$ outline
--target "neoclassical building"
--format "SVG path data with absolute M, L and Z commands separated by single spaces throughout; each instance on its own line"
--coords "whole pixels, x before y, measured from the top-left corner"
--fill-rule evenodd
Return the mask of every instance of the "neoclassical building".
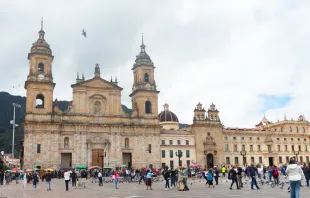
M 24 168 L 31 168 L 35 167 L 48 168 L 74 167 L 78 165 L 92 166 L 93 165 L 104 166 L 108 165 L 118 167 L 125 165 L 131 167 L 154 167 L 159 168 L 166 165 L 170 167 L 176 168 L 180 165 L 188 166 L 193 163 L 197 163 L 204 167 L 211 167 L 215 165 L 242 163 L 248 163 L 277 164 L 286 163 L 289 157 L 297 155 L 300 161 L 309 161 L 309 124 L 302 115 L 298 120 L 285 120 L 272 123 L 265 118 L 253 128 L 227 128 L 223 126 L 219 116 L 219 112 L 213 103 L 206 111 L 199 102 L 194 109 L 193 123 L 183 128 L 179 128 L 179 121 L 177 116 L 169 110 L 169 105 L 165 103 L 163 111 L 158 114 L 158 98 L 159 92 L 156 85 L 154 72 L 155 68 L 150 56 L 146 53 L 143 37 L 140 52 L 136 57 L 133 66 L 133 83 L 131 96 L 132 106 L 132 111 L 125 111 L 121 103 L 121 97 L 122 89 L 116 80 L 105 80 L 100 72 L 100 66 L 96 63 L 93 77 L 86 80 L 84 76 L 78 77 L 72 86 L 73 99 L 66 110 L 60 110 L 57 99 L 53 101 L 53 95 L 56 84 L 53 80 L 52 62 L 54 57 L 51 48 L 44 38 L 45 32 L 41 26 L 38 40 L 34 42 L 28 55 L 29 65 L 29 73 L 24 86 L 27 92 L 26 107 L 26 114 L 24 126 Z M 182 154 L 180 161 L 177 155 Z M 242 150 L 246 156 L 240 155 Z

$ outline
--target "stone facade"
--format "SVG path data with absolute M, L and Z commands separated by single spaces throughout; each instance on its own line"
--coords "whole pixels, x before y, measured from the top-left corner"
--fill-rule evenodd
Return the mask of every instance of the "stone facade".
M 137 167 L 145 166 L 159 168 L 165 165 L 176 168 L 180 165 L 176 152 L 182 151 L 181 164 L 186 166 L 192 163 L 198 163 L 204 168 L 226 164 L 244 163 L 279 164 L 286 163 L 288 158 L 297 155 L 300 161 L 309 161 L 309 123 L 302 115 L 296 120 L 285 120 L 271 123 L 264 117 L 262 121 L 253 128 L 225 128 L 222 124 L 219 116 L 219 112 L 213 103 L 206 111 L 199 102 L 194 110 L 193 124 L 179 130 L 178 118 L 170 111 L 165 103 L 164 110 L 158 116 L 158 93 L 154 73 L 155 67 L 146 50 L 142 39 L 141 50 L 135 61 L 132 69 L 134 82 L 130 96 L 132 100 L 132 113 L 124 112 L 121 103 L 121 96 L 122 90 L 117 81 L 107 81 L 101 77 L 99 64 L 96 64 L 93 78 L 86 80 L 78 75 L 75 83 L 71 86 L 73 90 L 73 101 L 64 112 L 59 109 L 57 99 L 53 102 L 53 94 L 54 88 L 52 64 L 53 58 L 52 51 L 44 38 L 45 33 L 42 28 L 39 32 L 39 39 L 34 43 L 28 56 L 29 62 L 29 74 L 24 86 L 27 91 L 24 144 L 24 168 L 31 168 L 36 167 L 47 168 L 74 167 L 78 165 L 90 166 L 95 165 L 119 167 L 123 165 Z M 243 161 L 240 151 L 246 151 L 246 155 Z

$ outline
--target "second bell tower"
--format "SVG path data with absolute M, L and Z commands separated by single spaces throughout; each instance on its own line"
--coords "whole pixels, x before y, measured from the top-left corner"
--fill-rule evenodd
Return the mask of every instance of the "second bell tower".
M 140 47 L 141 49 L 140 53 L 136 57 L 136 59 L 132 69 L 134 74 L 134 81 L 132 89 L 132 93 L 130 95 L 132 98 L 132 107 L 133 111 L 132 116 L 136 117 L 155 118 L 157 119 L 158 113 L 158 93 L 154 76 L 154 70 L 155 68 L 153 63 L 148 54 L 146 52 L 142 34 L 142 43 Z

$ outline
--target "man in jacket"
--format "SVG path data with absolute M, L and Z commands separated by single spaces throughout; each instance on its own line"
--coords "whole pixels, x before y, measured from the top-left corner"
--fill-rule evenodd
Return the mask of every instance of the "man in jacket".
M 49 171 L 45 174 L 45 178 L 47 191 L 50 191 L 51 189 L 51 180 L 52 176 L 50 172 L 50 170 L 47 170 Z
M 254 168 L 254 164 L 251 164 L 250 168 L 249 166 L 250 172 L 250 176 L 252 180 L 251 183 L 251 189 L 254 190 L 253 186 L 255 185 L 258 191 L 259 188 L 257 184 L 256 178 L 257 172 L 257 170 L 255 166 Z
M 86 187 L 86 182 L 87 174 L 85 170 L 83 170 L 81 174 L 82 180 L 82 185 L 85 189 Z
M 242 188 L 243 186 L 242 178 L 242 174 L 243 170 L 242 167 L 238 166 L 237 171 L 237 179 L 239 188 Z
M 216 184 L 217 186 L 218 184 L 219 172 L 216 166 L 214 166 L 214 176 Z

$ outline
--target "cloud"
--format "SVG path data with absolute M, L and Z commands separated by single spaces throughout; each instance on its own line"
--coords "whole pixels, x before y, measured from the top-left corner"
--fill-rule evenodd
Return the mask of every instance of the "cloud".
M 248 1 L 244 0 L 236 1 L 145 1 L 141 0 L 129 1 L 40 1 L 35 0 L 24 2 L 0 2 L 0 22 L 4 28 L 0 36 L 0 70 L 0 90 L 7 91 L 13 94 L 26 95 L 22 87 L 13 89 L 13 86 L 23 84 L 29 71 L 27 55 L 33 42 L 37 39 L 40 22 L 40 18 L 44 16 L 44 27 L 47 42 L 51 45 L 55 58 L 53 64 L 53 76 L 56 83 L 55 96 L 62 100 L 72 100 L 72 91 L 70 85 L 74 83 L 77 72 L 84 72 L 86 79 L 93 77 L 95 62 L 100 64 L 102 76 L 108 80 L 117 75 L 120 86 L 124 88 L 122 95 L 122 102 L 131 108 L 130 94 L 133 81 L 131 68 L 140 49 L 141 33 L 144 31 L 146 50 L 155 64 L 155 76 L 159 91 L 159 112 L 165 102 L 169 103 L 171 109 L 178 117 L 180 122 L 192 123 L 193 109 L 199 101 L 207 108 L 213 102 L 219 110 L 221 119 L 226 126 L 253 127 L 262 117 L 264 112 L 269 120 L 283 119 L 284 112 L 290 117 L 297 118 L 301 112 L 307 117 L 310 108 L 308 104 L 310 94 L 308 89 L 310 69 L 308 65 L 309 39 L 310 28 L 307 24 L 310 2 L 306 1 Z M 289 102 L 278 101 L 276 97 L 289 96 Z M 88 39 L 81 36 L 81 29 L 87 30 Z

